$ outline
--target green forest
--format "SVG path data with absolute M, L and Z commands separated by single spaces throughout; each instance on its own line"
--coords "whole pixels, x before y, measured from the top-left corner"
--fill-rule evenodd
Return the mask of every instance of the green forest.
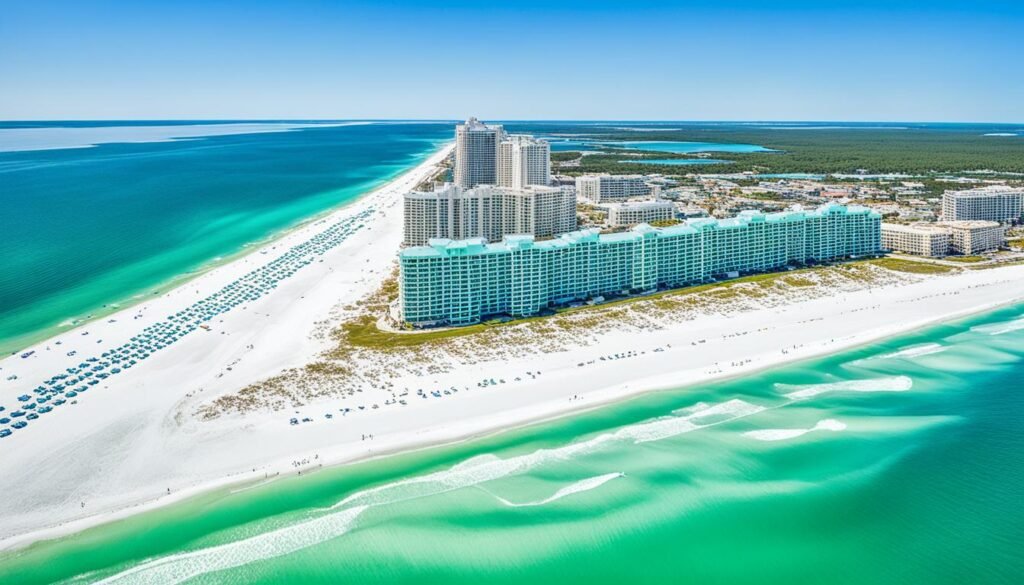
M 930 129 L 782 130 L 725 127 L 721 128 L 694 128 L 675 131 L 645 132 L 617 131 L 589 136 L 592 140 L 680 141 L 757 144 L 775 151 L 755 153 L 714 153 L 715 158 L 726 159 L 731 163 L 677 166 L 623 162 L 625 153 L 642 154 L 629 160 L 680 158 L 694 158 L 689 155 L 630 150 L 604 149 L 602 153 L 583 156 L 578 167 L 566 167 L 562 172 L 569 174 L 594 172 L 683 174 L 692 173 L 732 173 L 750 171 L 769 173 L 853 173 L 861 169 L 874 173 L 903 173 L 913 175 L 989 170 L 999 173 L 1024 173 L 1024 136 L 992 137 L 963 131 Z M 578 153 L 560 152 L 552 154 L 554 162 L 581 158 Z

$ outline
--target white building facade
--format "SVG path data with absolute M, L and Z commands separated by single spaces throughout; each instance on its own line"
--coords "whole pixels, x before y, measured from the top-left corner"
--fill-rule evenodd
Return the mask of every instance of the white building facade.
M 503 127 L 499 125 L 491 126 L 482 123 L 472 116 L 463 124 L 456 125 L 456 137 L 454 183 L 461 188 L 467 189 L 480 185 L 493 185 L 497 184 L 498 161 L 498 146 L 505 136 Z
M 497 177 L 496 184 L 501 187 L 520 189 L 533 185 L 548 186 L 551 179 L 550 146 L 549 142 L 524 135 L 509 135 L 498 144 Z
M 881 223 L 881 240 L 883 249 L 913 255 L 935 257 L 948 255 L 950 247 L 950 231 L 931 225 L 910 225 Z
M 968 255 L 996 250 L 1005 245 L 1006 241 L 1006 228 L 1001 224 L 994 221 L 950 221 L 936 224 L 948 230 L 950 234 L 950 248 L 953 253 Z
M 529 234 L 540 238 L 556 236 L 576 229 L 575 196 L 571 187 L 552 187 L 532 185 L 519 189 L 509 189 L 483 185 L 470 189 L 463 189 L 453 184 L 446 184 L 433 192 L 408 192 L 404 198 L 404 229 L 403 244 L 407 246 L 424 246 L 432 238 L 458 239 L 483 238 L 488 241 L 499 241 L 503 236 L 513 234 Z
M 651 223 L 673 219 L 675 215 L 675 207 L 672 202 L 663 200 L 656 200 L 652 201 L 630 201 L 619 203 L 611 203 L 603 205 L 608 214 L 607 224 L 612 227 L 626 227 L 644 223 Z
M 600 174 L 598 175 L 585 175 L 576 178 L 576 189 L 579 196 L 597 204 L 626 200 L 630 198 L 648 196 L 651 192 L 651 188 L 647 185 L 645 177 L 638 175 L 618 175 Z
M 942 205 L 942 220 L 947 221 L 972 221 L 976 220 L 1001 222 L 1018 221 L 1024 212 L 1024 189 L 1014 188 L 1003 186 L 991 186 L 982 188 L 962 191 L 948 191 L 944 193 Z
M 922 223 L 907 225 L 883 223 L 881 227 L 882 247 L 887 250 L 922 256 L 940 257 L 955 254 L 971 255 L 996 250 L 1005 244 L 1005 228 L 1002 224 L 992 221 L 947 221 L 949 222 Z

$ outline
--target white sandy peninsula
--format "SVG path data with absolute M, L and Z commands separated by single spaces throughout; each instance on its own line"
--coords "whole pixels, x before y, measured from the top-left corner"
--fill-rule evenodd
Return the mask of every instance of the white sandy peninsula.
M 675 387 L 830 352 L 939 321 L 1024 299 L 1024 266 L 923 275 L 874 270 L 871 280 L 837 280 L 828 288 L 794 280 L 792 290 L 723 297 L 677 310 L 615 317 L 614 326 L 587 323 L 599 309 L 578 312 L 574 326 L 538 334 L 534 324 L 512 325 L 483 351 L 470 338 L 453 342 L 435 357 L 355 351 L 339 361 L 347 375 L 304 384 L 303 393 L 273 407 L 226 411 L 213 418 L 200 416 L 251 385 L 321 359 L 335 342 L 323 332 L 352 313 L 354 304 L 374 293 L 392 271 L 401 236 L 401 195 L 431 175 L 447 150 L 356 202 L 265 247 L 146 303 L 39 344 L 29 359 L 14 356 L 0 362 L 4 376 L 17 375 L 17 381 L 0 384 L 0 404 L 9 404 L 48 377 L 127 340 L 146 326 L 185 308 L 346 217 L 368 211 L 363 227 L 341 244 L 325 252 L 259 300 L 241 305 L 122 373 L 104 380 L 72 405 L 64 405 L 0 442 L 0 548 L 9 548 L 80 529 L 219 486 L 463 438 L 577 410 L 647 391 Z

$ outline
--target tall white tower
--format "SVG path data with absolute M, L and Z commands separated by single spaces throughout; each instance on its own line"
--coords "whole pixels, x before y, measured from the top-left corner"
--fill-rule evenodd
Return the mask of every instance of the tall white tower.
M 498 150 L 497 184 L 502 187 L 521 189 L 529 185 L 548 185 L 550 181 L 550 146 L 548 142 L 525 135 L 510 135 L 499 143 Z
M 454 183 L 461 188 L 467 189 L 480 185 L 497 185 L 497 160 L 498 146 L 504 136 L 503 126 L 489 126 L 482 123 L 473 116 L 463 124 L 456 125 L 456 142 Z

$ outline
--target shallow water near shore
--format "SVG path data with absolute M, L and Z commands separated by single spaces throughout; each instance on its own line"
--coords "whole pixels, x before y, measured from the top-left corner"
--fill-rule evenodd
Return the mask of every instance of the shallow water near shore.
M 0 557 L 0 582 L 221 583 L 413 583 L 548 582 L 851 583 L 1014 583 L 1024 571 L 1019 545 L 1024 537 L 1024 382 L 1024 304 L 818 359 L 793 364 L 733 380 L 652 394 L 569 417 L 466 442 L 282 479 L 243 490 L 223 490 Z
M 346 204 L 419 163 L 452 137 L 451 123 L 334 123 L 297 125 L 282 123 L 53 123 L 0 123 L 0 249 L 0 352 L 5 354 L 50 337 L 81 322 L 107 315 L 126 305 L 142 301 L 330 209 Z M 5 138 L 12 149 L 20 144 L 28 150 L 3 152 Z

